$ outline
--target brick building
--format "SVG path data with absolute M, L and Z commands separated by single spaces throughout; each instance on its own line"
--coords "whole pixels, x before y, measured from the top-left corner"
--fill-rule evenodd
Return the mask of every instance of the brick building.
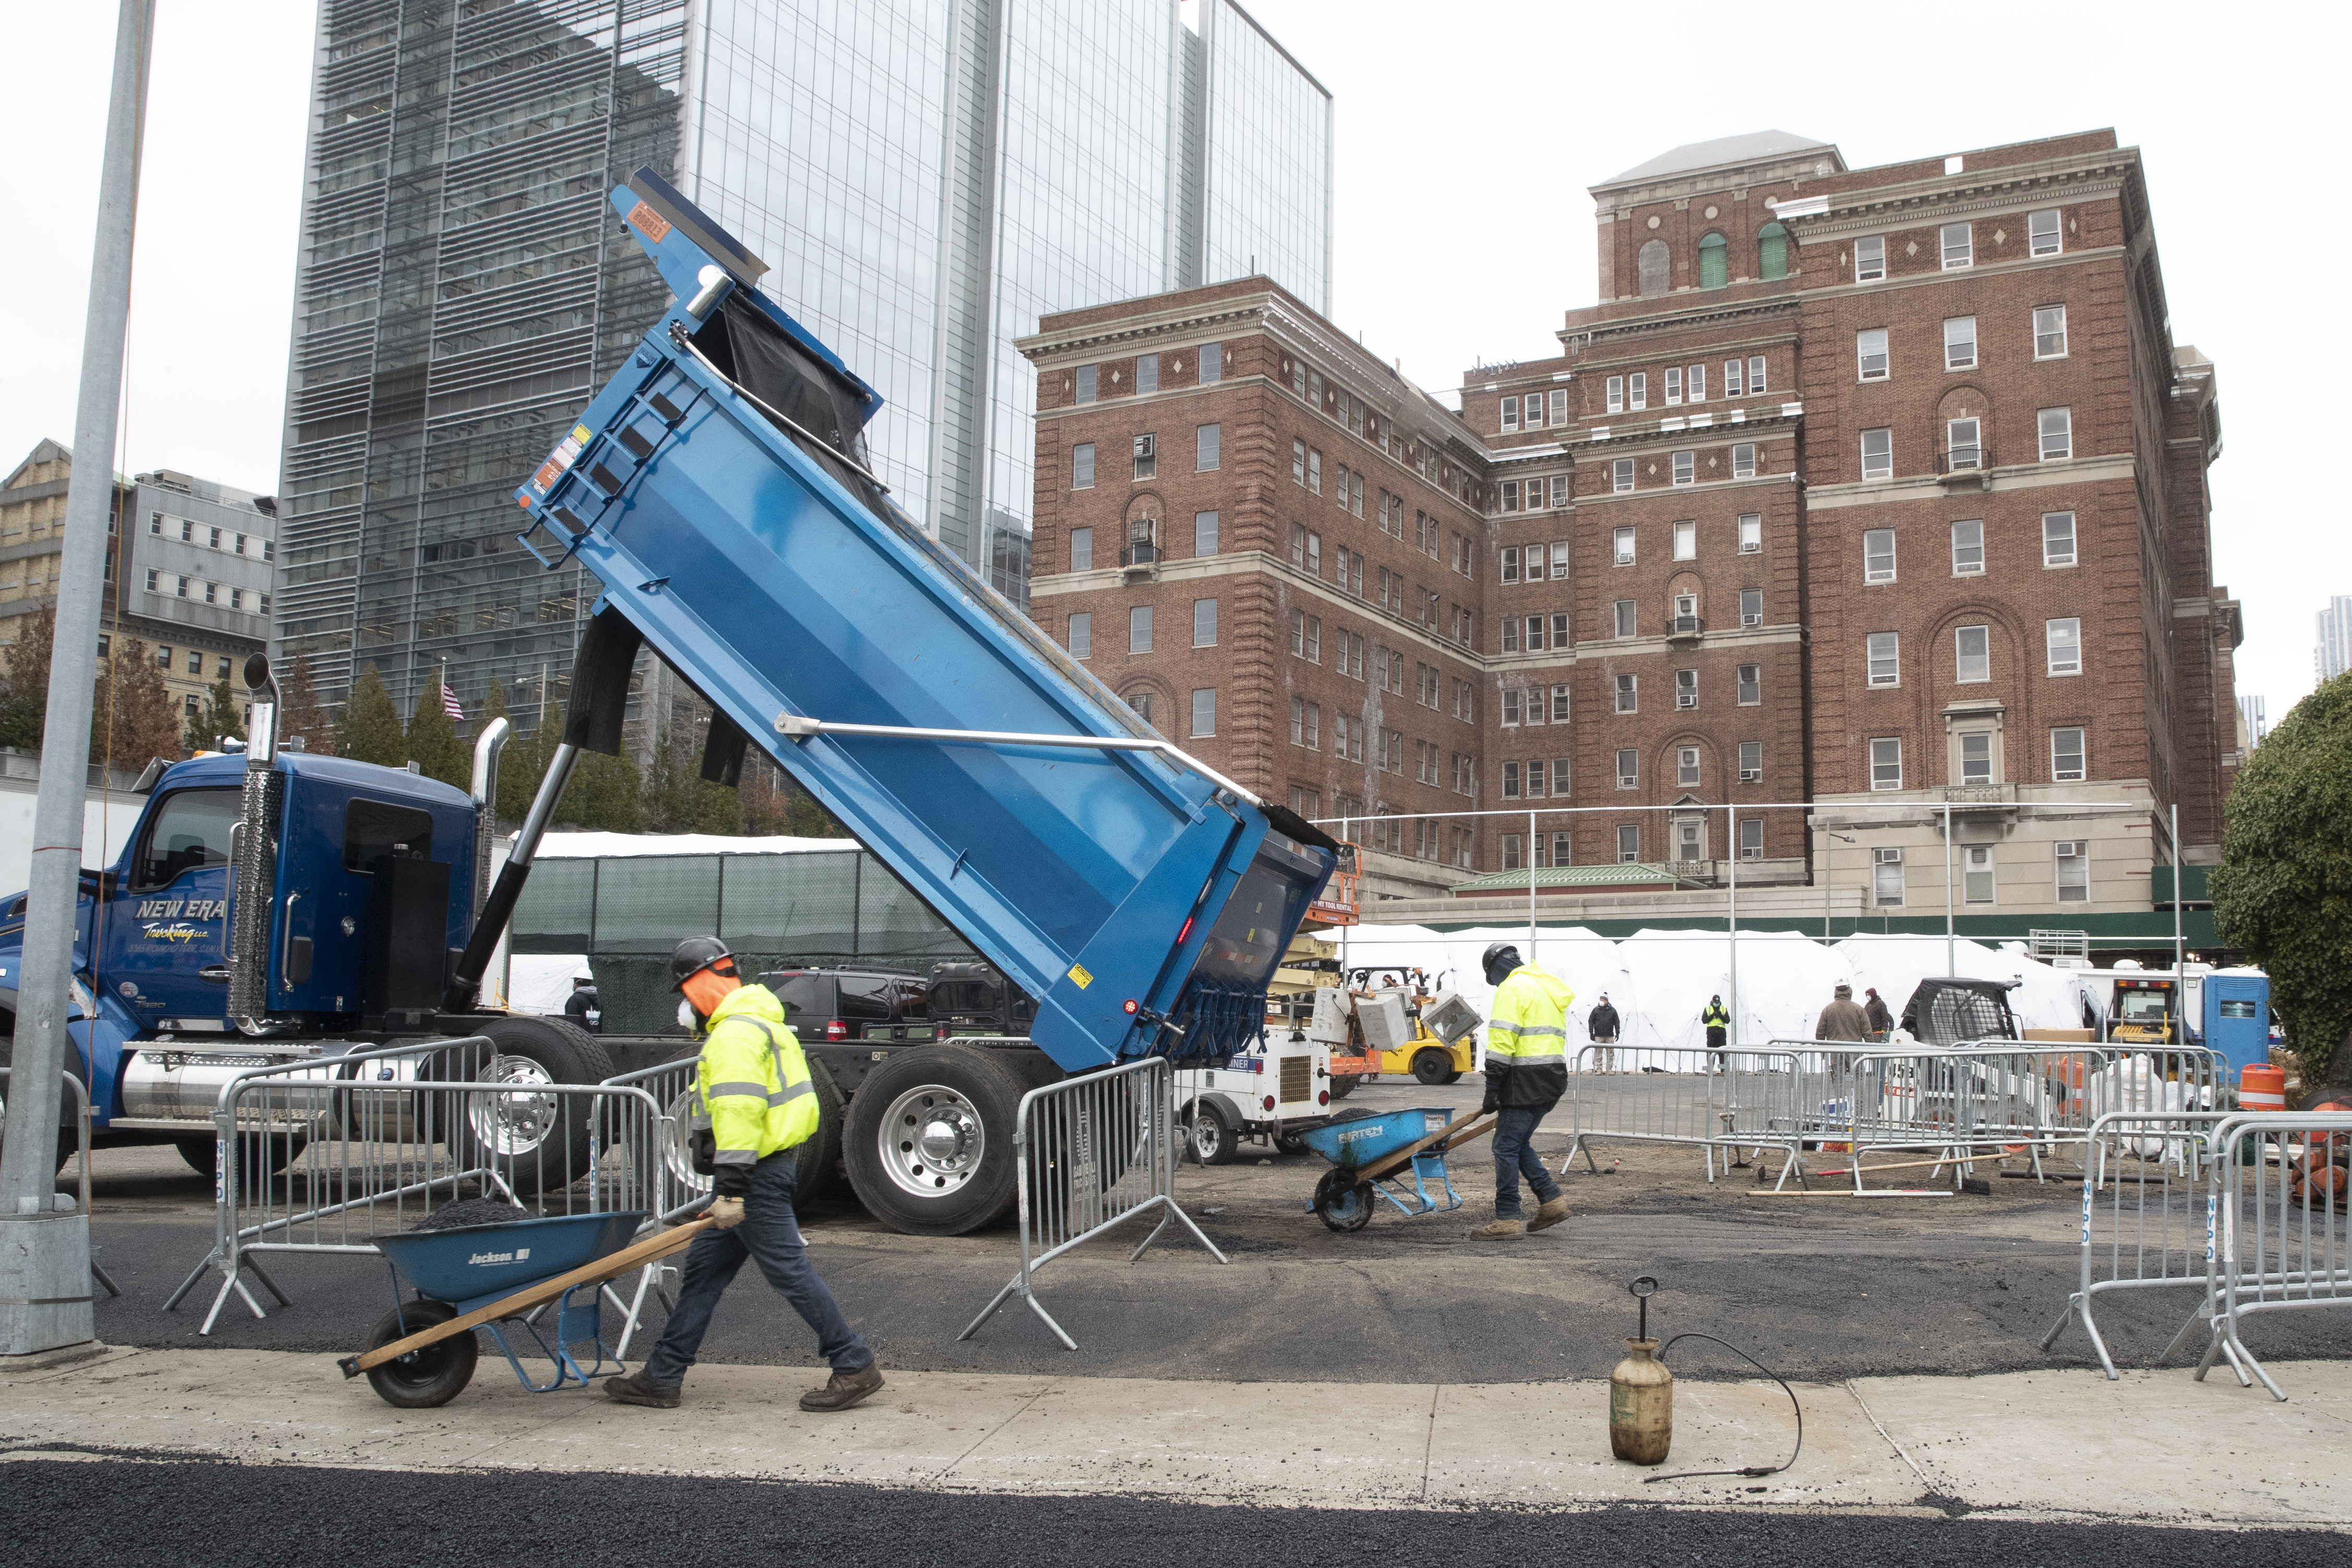
M 2138 155 L 2102 131 L 1856 171 L 1830 145 L 1774 131 L 1677 149 L 1595 187 L 1601 302 L 1567 315 L 1558 358 L 1470 371 L 1457 416 L 1262 278 L 1050 317 L 1023 347 L 1040 371 L 1035 612 L 1119 693 L 1236 777 L 1322 815 L 1541 809 L 1533 839 L 1500 818 L 1375 826 L 1366 838 L 1375 887 L 1407 895 L 1477 873 L 1533 873 L 1565 897 L 1658 866 L 1681 888 L 1715 886 L 1733 870 L 1771 908 L 1873 918 L 1944 911 L 1948 807 L 1951 904 L 1966 915 L 2146 913 L 2177 806 L 2184 862 L 2215 860 L 2234 729 L 2235 605 L 2210 580 L 2205 470 L 2221 450 L 2212 364 L 2172 340 Z

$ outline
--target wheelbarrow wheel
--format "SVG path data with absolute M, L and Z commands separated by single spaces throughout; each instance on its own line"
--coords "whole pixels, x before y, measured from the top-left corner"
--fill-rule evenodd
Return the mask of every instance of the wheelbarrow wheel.
M 368 1370 L 365 1376 L 385 1402 L 400 1408 L 434 1408 L 446 1404 L 467 1386 L 478 1362 L 478 1343 L 472 1332 L 453 1335 Z M 373 1349 L 453 1319 L 457 1309 L 444 1302 L 418 1299 L 383 1316 L 370 1332 L 365 1349 Z
M 1373 1216 L 1374 1196 L 1370 1183 L 1357 1182 L 1352 1172 L 1335 1167 L 1321 1177 L 1314 1194 L 1314 1210 L 1328 1228 L 1337 1232 L 1350 1232 L 1363 1228 Z

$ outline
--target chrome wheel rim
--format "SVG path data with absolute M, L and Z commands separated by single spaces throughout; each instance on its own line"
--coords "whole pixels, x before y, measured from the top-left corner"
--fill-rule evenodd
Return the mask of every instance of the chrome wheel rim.
M 691 1122 L 698 1103 L 698 1090 L 691 1088 L 681 1091 L 670 1103 L 659 1135 L 663 1161 L 669 1180 L 682 1189 L 696 1193 L 710 1190 L 714 1177 L 695 1171 L 690 1149 Z
M 478 1144 L 497 1156 L 509 1158 L 532 1154 L 545 1145 L 558 1120 L 557 1096 L 538 1091 L 555 1081 L 539 1063 L 527 1058 L 502 1056 L 495 1058 L 479 1081 L 498 1087 L 499 1092 L 468 1094 L 468 1122 Z
M 970 1182 L 980 1169 L 986 1152 L 986 1134 L 979 1109 L 957 1090 L 929 1083 L 908 1090 L 892 1102 L 877 1129 L 880 1163 L 894 1186 L 912 1196 L 932 1199 L 950 1196 Z

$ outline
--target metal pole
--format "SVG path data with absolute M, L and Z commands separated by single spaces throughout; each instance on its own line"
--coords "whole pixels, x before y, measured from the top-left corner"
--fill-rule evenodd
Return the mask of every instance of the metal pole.
M 1727 852 L 1729 864 L 1728 878 L 1727 922 L 1729 927 L 1728 1007 L 1731 1022 L 1727 1043 L 1736 1044 L 1739 1025 L 1737 953 L 1738 936 L 1737 922 L 1737 871 L 1739 854 L 1733 808 L 1727 804 Z
M 45 725 L 43 761 L 37 798 L 16 1045 L 5 1148 L 0 1148 L 0 1221 L 18 1223 L 21 1231 L 0 1241 L 0 1354 L 23 1354 L 94 1338 L 86 1213 L 61 1224 L 53 1205 L 62 1072 L 70 1045 L 68 1025 L 93 701 L 91 667 L 100 620 L 107 522 L 113 503 L 117 428 L 128 311 L 140 153 L 153 0 L 121 0 L 94 243 Z
M 2173 1036 L 2174 1043 L 2186 1041 L 2186 982 L 2184 960 L 2181 871 L 2178 821 L 2178 807 L 2176 802 L 2169 809 L 2169 819 L 2174 925 L 2174 1013 L 2178 1033 Z
M 1349 934 L 1352 923 L 1343 923 L 1339 927 L 1339 955 L 1340 973 L 1339 983 L 1343 991 L 1348 988 Z M 1349 819 L 1343 810 L 1340 824 L 1339 842 L 1345 843 L 1352 841 Z M 1361 852 L 1360 848 L 1357 858 L 1359 900 L 1357 907 L 1358 918 L 1360 918 L 1360 896 Z
M 1536 956 L 1537 915 L 1538 887 L 1534 850 L 1536 841 L 1537 814 L 1531 809 L 1528 815 L 1527 862 L 1529 897 L 1528 915 L 1528 945 L 1525 957 L 1526 963 L 1534 964 Z
M 1951 807 L 1948 801 L 1943 807 L 1947 912 L 1948 977 L 1957 977 L 1951 823 Z
M 1826 946 L 1832 941 L 1832 920 L 1833 900 L 1831 886 L 1831 873 L 1830 862 L 1832 837 L 1830 831 L 1823 826 L 1820 861 L 1824 895 L 1824 942 Z

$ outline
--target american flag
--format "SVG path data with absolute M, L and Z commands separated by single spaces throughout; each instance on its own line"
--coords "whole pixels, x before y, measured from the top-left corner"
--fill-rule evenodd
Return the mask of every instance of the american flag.
M 464 722 L 466 716 L 454 692 L 446 684 L 445 672 L 440 683 L 445 713 L 454 721 Z

